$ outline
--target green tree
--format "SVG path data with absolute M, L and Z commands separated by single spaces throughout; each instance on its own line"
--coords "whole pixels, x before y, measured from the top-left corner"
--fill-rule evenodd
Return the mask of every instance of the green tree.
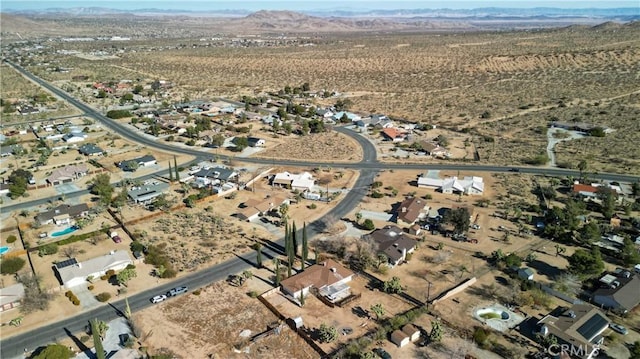
M 579 239 L 581 243 L 586 245 L 590 245 L 598 241 L 601 237 L 601 231 L 598 225 L 595 221 L 590 221 L 583 226 L 579 231 Z
M 128 281 L 137 276 L 136 270 L 132 268 L 128 268 L 119 272 L 116 277 L 119 284 L 126 286 Z
M 355 215 L 356 222 L 357 224 L 361 221 L 363 216 L 361 212 L 357 212 Z
M 303 223 L 302 238 L 302 258 L 301 269 L 304 270 L 305 268 L 306 262 L 308 258 L 309 252 L 307 234 L 306 226 L 306 222 Z
M 303 136 L 307 136 L 309 134 L 310 130 L 310 128 L 308 120 L 307 121 L 306 119 L 302 121 L 302 130 L 301 128 L 302 134 Z
M 367 230 L 371 230 L 375 229 L 375 225 L 371 219 L 367 218 L 362 223 L 362 227 Z
M 9 194 L 10 198 L 15 199 L 20 197 L 24 195 L 27 189 L 27 182 L 24 178 L 18 177 L 10 183 L 9 188 Z
M 96 357 L 96 359 L 105 359 L 103 343 L 102 344 L 103 337 L 106 332 L 108 328 L 103 321 L 99 321 L 96 319 L 90 320 L 90 322 L 94 345 Z
M 131 318 L 132 313 L 131 310 L 127 297 L 125 297 L 125 306 L 124 315 L 127 320 L 130 320 Z
M 174 154 L 174 164 L 175 176 L 175 180 L 178 181 L 180 180 L 179 168 L 178 168 L 176 156 Z
M 37 359 L 68 359 L 73 357 L 74 353 L 66 346 L 59 344 L 51 344 L 46 347 L 37 355 L 32 358 Z
M 554 247 L 556 251 L 556 257 L 566 252 L 566 247 L 561 246 L 561 245 L 556 243 Z
M 19 257 L 11 257 L 5 258 L 0 262 L 0 274 L 14 274 L 21 270 L 24 266 L 26 262 L 25 260 Z
M 640 253 L 634 242 L 629 238 L 625 237 L 623 241 L 623 246 L 621 250 L 621 254 L 622 260 L 625 266 L 632 266 L 640 263 Z
M 285 203 L 284 203 L 279 207 L 278 211 L 284 221 L 286 221 L 288 217 L 289 205 Z
M 454 226 L 454 230 L 456 234 L 461 234 L 466 233 L 470 225 L 470 215 L 469 210 L 465 207 L 461 207 L 456 209 L 452 209 L 446 212 L 443 218 L 443 222 L 451 224 Z
M 173 173 L 171 165 L 171 163 L 169 160 L 169 181 L 172 182 L 173 182 Z
M 376 320 L 380 320 L 385 314 L 385 311 L 383 306 L 379 303 L 378 303 L 374 305 L 369 309 L 376 315 Z
M 616 191 L 608 187 L 604 186 L 600 186 L 597 190 L 596 194 L 598 198 L 601 202 L 600 206 L 601 208 L 601 212 L 604 216 L 604 217 L 608 219 L 612 218 L 615 212 L 616 203 L 617 199 L 617 195 Z
M 432 326 L 431 330 L 429 334 L 429 341 L 433 343 L 437 343 L 441 341 L 442 339 L 443 333 L 443 329 L 441 324 L 439 320 L 435 320 L 431 322 Z
M 594 246 L 590 251 L 582 249 L 577 249 L 568 259 L 569 265 L 568 270 L 582 279 L 597 276 L 604 270 L 604 263 L 602 259 L 601 254 L 598 248 Z
M 580 172 L 580 177 L 583 178 L 584 174 L 586 171 L 588 167 L 587 161 L 583 159 L 578 164 L 578 166 L 577 166 Z
M 273 260 L 275 268 L 275 286 L 278 287 L 279 287 L 280 283 L 280 261 L 278 258 L 274 258 Z
M 396 293 L 398 294 L 402 293 L 403 289 L 400 282 L 400 278 L 395 276 L 394 276 L 389 280 L 383 282 L 383 288 L 384 292 L 392 294 Z
M 636 341 L 631 345 L 629 349 L 630 353 L 630 359 L 640 359 L 640 340 Z
M 113 196 L 114 189 L 110 182 L 110 178 L 109 174 L 103 173 L 96 176 L 92 182 L 91 193 L 98 196 L 102 204 L 106 205 L 110 204 Z
M 292 251 L 292 255 L 294 258 L 295 260 L 295 257 L 298 253 L 298 247 L 297 234 L 297 230 L 295 221 L 294 220 L 291 230 L 291 237 Z
M 319 328 L 318 331 L 318 336 L 320 341 L 324 343 L 329 343 L 335 341 L 338 337 L 338 333 L 336 328 L 322 323 Z

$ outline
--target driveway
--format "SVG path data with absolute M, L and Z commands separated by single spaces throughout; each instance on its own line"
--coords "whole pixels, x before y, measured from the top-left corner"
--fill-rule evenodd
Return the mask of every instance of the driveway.
M 66 184 L 61 184 L 54 187 L 59 194 L 65 194 L 75 192 L 81 189 L 76 184 L 72 183 L 64 183 Z
M 387 213 L 383 212 L 369 211 L 365 210 L 361 210 L 360 212 L 362 216 L 363 219 L 367 219 L 383 221 L 388 221 L 390 222 L 393 216 L 392 214 Z
M 284 235 L 283 229 L 280 227 L 278 227 L 271 223 L 266 223 L 261 220 L 261 217 L 260 217 L 249 222 L 255 225 L 257 225 L 256 224 L 261 226 L 268 230 L 270 233 L 278 237 L 278 238 Z
M 548 129 L 547 134 L 547 138 L 548 142 L 547 147 L 547 155 L 549 158 L 549 166 L 553 167 L 557 167 L 555 155 L 555 147 L 557 143 L 585 137 L 584 134 L 577 131 L 571 131 L 553 127 Z M 569 134 L 567 138 L 557 138 L 553 136 L 556 132 Z
M 108 353 L 108 358 L 116 352 L 123 349 L 120 342 L 120 335 L 125 334 L 131 336 L 131 330 L 125 318 L 119 318 L 107 323 L 109 328 L 106 333 L 103 343 L 104 350 Z M 95 359 L 95 352 L 91 350 L 79 354 L 74 358 L 79 359 Z
M 92 292 L 88 290 L 87 285 L 83 284 L 84 285 L 73 286 L 75 287 L 70 288 L 80 301 L 83 310 L 91 309 L 100 305 L 101 303 L 97 300 Z

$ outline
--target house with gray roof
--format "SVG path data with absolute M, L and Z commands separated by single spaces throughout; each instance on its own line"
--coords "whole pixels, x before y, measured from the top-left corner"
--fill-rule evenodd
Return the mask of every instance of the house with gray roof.
M 82 155 L 89 156 L 98 156 L 104 154 L 104 150 L 97 146 L 97 145 L 90 143 L 86 143 L 88 144 L 84 144 L 78 148 L 78 150 Z
M 597 305 L 603 308 L 613 310 L 617 312 L 624 313 L 628 312 L 640 304 L 640 273 L 635 272 L 623 269 L 617 269 L 614 273 L 604 275 L 599 281 L 601 287 L 594 291 L 592 297 L 592 301 Z
M 83 141 L 88 137 L 85 133 L 81 132 L 71 132 L 62 136 L 62 140 L 68 143 L 74 143 Z
M 54 267 L 56 275 L 61 283 L 67 288 L 71 288 L 75 286 L 86 284 L 86 278 L 90 276 L 97 278 L 105 274 L 108 270 L 112 270 L 116 271 L 124 269 L 133 262 L 126 250 L 117 250 L 103 256 L 93 258 L 83 262 L 79 262 L 74 258 L 57 263 Z
M 17 144 L 13 144 L 13 145 L 4 146 L 0 146 L 0 155 L 1 157 L 5 157 L 13 155 L 22 153 L 25 151 L 23 147 L 22 146 Z
M 588 304 L 576 304 L 569 308 L 563 307 L 557 308 L 538 322 L 536 326 L 535 334 L 539 334 L 545 337 L 549 336 L 553 336 L 557 338 L 559 344 L 565 344 L 572 347 L 570 355 L 585 359 L 591 359 L 598 355 L 599 349 L 604 340 L 603 333 L 609 327 L 610 321 L 600 310 Z
M 146 203 L 150 202 L 157 197 L 165 193 L 169 188 L 169 184 L 162 182 L 157 183 L 133 187 L 129 190 L 127 192 L 128 197 L 136 203 Z
M 35 219 L 39 224 L 44 225 L 54 223 L 58 225 L 65 224 L 69 224 L 72 219 L 86 216 L 89 212 L 89 207 L 85 202 L 80 204 L 76 205 L 63 204 L 45 212 L 43 212 L 35 216 Z
M 146 155 L 140 157 L 120 162 L 116 165 L 124 171 L 130 171 L 132 172 L 136 170 L 140 167 L 144 167 L 154 165 L 158 163 L 154 156 L 150 155 Z
M 385 255 L 388 259 L 388 263 L 391 267 L 397 265 L 406 260 L 408 254 L 413 252 L 417 246 L 417 242 L 404 233 L 402 229 L 396 226 L 385 226 L 384 228 L 376 230 L 365 236 L 368 238 L 373 240 L 377 245 L 377 253 Z
M 201 169 L 193 174 L 195 181 L 195 185 L 201 188 L 205 186 L 218 184 L 231 181 L 239 175 L 231 168 L 223 167 L 219 166 L 217 167 L 205 168 Z

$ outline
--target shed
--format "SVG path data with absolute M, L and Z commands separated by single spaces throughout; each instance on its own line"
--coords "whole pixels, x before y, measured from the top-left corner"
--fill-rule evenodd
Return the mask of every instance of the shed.
M 402 331 L 400 330 L 395 330 L 391 335 L 391 341 L 399 347 L 402 347 L 410 343 L 410 337 Z
M 530 280 L 532 281 L 534 277 L 534 273 L 532 269 L 526 267 L 524 268 L 519 268 L 517 271 L 517 273 L 518 277 L 524 280 Z
M 409 338 L 411 342 L 413 342 L 417 341 L 420 337 L 420 331 L 417 327 L 412 324 L 407 324 L 402 327 L 402 332 L 404 332 Z

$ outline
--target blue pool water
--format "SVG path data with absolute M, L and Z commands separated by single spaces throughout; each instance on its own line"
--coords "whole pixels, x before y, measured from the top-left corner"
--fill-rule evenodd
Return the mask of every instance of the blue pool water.
M 0 246 L 0 255 L 2 255 L 9 251 L 10 248 L 6 246 L 2 246 L 1 248 Z
M 50 235 L 53 237 L 62 236 L 73 232 L 77 230 L 78 228 L 74 226 L 72 226 L 70 227 L 65 229 L 61 231 L 55 232 Z

